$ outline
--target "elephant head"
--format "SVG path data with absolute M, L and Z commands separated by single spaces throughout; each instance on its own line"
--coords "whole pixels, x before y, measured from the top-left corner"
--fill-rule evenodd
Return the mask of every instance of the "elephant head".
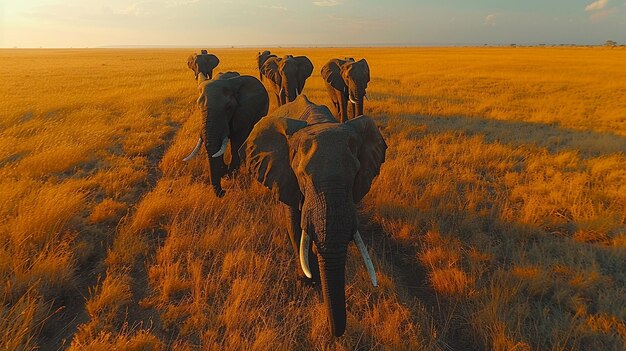
M 198 74 L 202 73 L 210 79 L 212 80 L 213 70 L 220 62 L 216 55 L 210 54 L 205 54 L 206 50 L 203 50 L 203 53 L 199 55 L 198 54 L 194 54 L 188 57 L 187 64 L 189 68 L 193 71 L 196 79 L 198 78 Z
M 340 337 L 345 331 L 346 317 L 345 294 L 345 266 L 348 244 L 354 239 L 365 260 L 373 282 L 376 286 L 375 272 L 357 229 L 357 218 L 356 205 L 367 193 L 385 158 L 386 143 L 372 119 L 363 115 L 344 123 L 338 123 L 326 107 L 313 104 L 304 96 L 299 96 L 295 102 L 284 105 L 258 123 L 240 150 L 240 154 L 245 155 L 249 169 L 258 181 L 271 189 L 276 189 L 280 201 L 292 207 L 301 207 L 301 225 L 302 231 L 299 248 L 300 263 L 305 274 L 311 278 L 309 266 L 309 252 L 314 253 L 318 261 L 323 295 L 331 333 Z
M 224 193 L 221 184 L 221 178 L 225 175 L 227 170 L 224 160 L 224 155 L 229 139 L 233 153 L 230 167 L 232 171 L 239 166 L 239 156 L 236 152 L 250 132 L 257 121 L 268 112 L 269 99 L 266 91 L 262 84 L 255 78 L 250 76 L 234 76 L 227 79 L 207 80 L 203 73 L 199 73 L 199 96 L 197 100 L 197 104 L 203 119 L 202 130 L 197 144 L 192 153 L 183 160 L 188 161 L 198 153 L 203 143 L 209 156 L 210 174 L 210 180 L 216 194 L 221 197 Z
M 353 104 L 354 110 L 354 117 L 358 116 L 363 114 L 363 104 L 366 97 L 366 89 L 370 79 L 370 72 L 368 62 L 364 59 L 356 61 L 352 58 L 347 58 L 344 60 L 335 60 L 340 66 L 329 67 L 322 70 L 322 77 L 334 88 L 342 92 L 346 100 Z
M 234 77 L 238 77 L 241 75 L 237 72 L 232 71 L 229 71 L 225 72 L 219 72 L 218 75 L 217 79 L 220 80 L 225 79 L 229 79 Z
M 270 79 L 274 83 L 278 89 L 279 98 L 281 105 L 293 101 L 303 91 L 306 79 L 311 76 L 313 69 L 313 63 L 305 56 L 297 56 L 287 55 L 280 59 L 271 60 L 266 62 L 263 67 L 263 75 Z
M 259 72 L 259 79 L 262 79 L 263 74 L 262 73 L 262 69 L 263 65 L 269 58 L 278 56 L 271 54 L 271 52 L 267 50 L 265 50 L 265 51 L 257 53 L 257 58 L 256 56 Z

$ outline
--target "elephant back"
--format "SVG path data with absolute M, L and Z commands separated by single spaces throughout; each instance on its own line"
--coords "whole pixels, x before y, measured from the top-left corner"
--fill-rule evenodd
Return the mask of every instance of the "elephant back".
M 338 123 L 326 105 L 317 105 L 310 101 L 306 95 L 302 94 L 297 97 L 294 101 L 283 105 L 269 115 L 276 118 L 287 118 L 298 119 L 307 122 L 307 125 L 310 125 L 322 123 Z

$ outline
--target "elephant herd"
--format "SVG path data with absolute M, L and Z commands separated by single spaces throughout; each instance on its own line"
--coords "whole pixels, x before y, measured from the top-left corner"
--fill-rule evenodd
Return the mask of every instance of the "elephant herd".
M 354 240 L 361 254 L 373 284 L 377 285 L 374 267 L 359 232 L 356 205 L 368 192 L 384 161 L 387 146 L 379 130 L 372 119 L 363 115 L 363 101 L 370 75 L 366 60 L 355 61 L 351 58 L 330 60 L 321 71 L 334 107 L 334 114 L 327 106 L 315 104 L 302 94 L 306 80 L 313 73 L 313 65 L 307 57 L 288 55 L 280 58 L 266 50 L 257 54 L 259 78 L 234 72 L 221 73 L 213 80 L 213 70 L 219 63 L 219 59 L 203 50 L 201 54 L 189 56 L 188 65 L 197 79 L 199 94 L 197 104 L 202 116 L 202 130 L 195 148 L 184 160 L 188 161 L 198 153 L 204 144 L 209 159 L 210 181 L 217 196 L 224 196 L 220 178 L 236 171 L 243 161 L 254 178 L 268 188 L 273 189 L 285 207 L 289 218 L 288 234 L 299 264 L 297 270 L 298 279 L 310 284 L 320 284 L 328 319 L 331 335 L 342 336 L 346 325 L 345 268 L 348 244 Z M 231 163 L 227 166 L 224 161 L 224 153 L 229 142 L 231 147 Z M 277 108 L 268 114 L 270 93 L 276 98 Z M 351 103 L 351 114 L 346 110 Z

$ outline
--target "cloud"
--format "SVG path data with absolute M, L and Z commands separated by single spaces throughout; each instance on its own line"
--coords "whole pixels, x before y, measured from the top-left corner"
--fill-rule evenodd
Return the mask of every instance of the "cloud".
M 313 1 L 313 4 L 318 6 L 329 7 L 336 6 L 341 4 L 341 1 L 339 0 L 316 0 L 318 1 Z
M 289 9 L 285 6 L 281 5 L 269 5 L 271 6 L 267 6 L 267 8 L 277 10 L 286 11 Z
M 593 22 L 600 22 L 610 17 L 618 12 L 617 8 L 613 8 L 611 9 L 598 11 L 590 15 L 590 20 Z
M 141 1 L 133 3 L 127 7 L 122 9 L 112 9 L 112 13 L 120 15 L 143 16 L 151 15 L 161 10 L 171 8 L 175 8 L 182 7 L 198 3 L 200 0 L 170 0 L 162 1 L 151 0 L 147 1 Z
M 496 24 L 496 18 L 500 15 L 497 13 L 493 13 L 486 16 L 484 21 L 484 25 L 493 26 L 497 25 Z
M 585 7 L 585 11 L 592 11 L 601 10 L 605 8 L 608 2 L 608 0 L 598 0 L 594 2 L 593 2 Z

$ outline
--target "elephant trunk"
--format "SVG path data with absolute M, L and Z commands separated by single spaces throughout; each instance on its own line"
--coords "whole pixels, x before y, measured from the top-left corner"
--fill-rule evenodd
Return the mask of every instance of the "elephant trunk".
M 211 183 L 216 195 L 220 196 L 224 194 L 221 185 L 221 179 L 226 173 L 227 168 L 224 161 L 224 157 L 225 141 L 227 141 L 229 130 L 227 125 L 225 126 L 217 122 L 216 119 L 219 118 L 219 114 L 208 111 L 204 111 L 204 133 L 205 147 L 209 158 L 210 172 L 210 177 Z
M 363 110 L 364 100 L 366 93 L 365 88 L 355 85 L 354 88 L 349 90 L 349 101 L 354 104 L 355 109 L 354 110 L 355 115 L 353 117 L 359 116 L 363 114 Z
M 356 109 L 356 116 L 354 117 L 358 116 L 363 115 L 363 110 L 364 110 L 363 106 L 364 104 L 364 100 L 362 96 L 361 98 L 357 100 Z
M 318 257 L 320 273 L 320 277 L 325 308 L 327 313 L 329 325 L 329 329 L 332 335 L 339 337 L 344 334 L 346 326 L 345 280 L 345 275 L 346 247 L 341 247 L 334 251 L 328 251 Z
M 298 89 L 297 81 L 295 77 L 291 78 L 287 77 L 284 80 L 284 85 L 285 103 L 294 101 L 297 95 L 297 87 Z
M 221 179 L 226 173 L 226 166 L 223 155 L 218 157 L 213 158 L 213 157 L 209 158 L 210 176 L 211 184 L 216 195 L 219 197 L 223 196 L 224 192 L 221 185 Z
M 307 229 L 307 234 L 311 235 L 316 247 L 315 251 L 317 255 L 323 297 L 329 323 L 330 332 L 337 337 L 344 334 L 346 323 L 345 287 L 345 265 L 348 245 L 356 228 L 356 210 L 346 186 L 331 186 L 319 191 L 314 190 L 306 191 L 303 207 L 303 228 Z

